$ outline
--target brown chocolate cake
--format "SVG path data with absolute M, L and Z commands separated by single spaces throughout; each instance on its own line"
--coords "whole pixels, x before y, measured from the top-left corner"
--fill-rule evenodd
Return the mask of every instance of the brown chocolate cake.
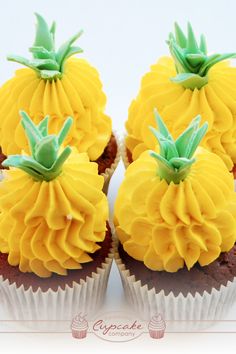
M 116 157 L 118 148 L 115 136 L 112 134 L 110 139 L 106 147 L 105 148 L 103 153 L 96 161 L 98 164 L 98 173 L 100 174 L 104 173 L 106 169 L 111 167 L 111 166 L 114 162 Z
M 0 169 L 6 169 L 2 166 L 2 162 L 7 158 L 6 155 L 5 156 L 2 152 L 1 146 L 0 148 Z
M 0 253 L 0 274 L 4 280 L 8 279 L 10 284 L 16 283 L 17 287 L 23 285 L 25 290 L 32 286 L 33 291 L 37 291 L 38 288 L 45 292 L 50 289 L 57 291 L 59 287 L 64 290 L 67 284 L 71 288 L 74 282 L 80 283 L 81 280 L 86 280 L 86 277 L 90 277 L 93 272 L 97 273 L 97 268 L 101 266 L 107 256 L 108 256 L 112 241 L 111 230 L 109 225 L 107 222 L 107 230 L 105 239 L 102 243 L 98 243 L 101 247 L 100 249 L 90 256 L 93 258 L 93 262 L 84 263 L 81 269 L 77 270 L 67 270 L 68 274 L 66 276 L 62 276 L 54 273 L 50 278 L 39 278 L 36 274 L 32 273 L 25 273 L 21 272 L 17 266 L 10 266 L 7 259 L 9 254 Z
M 121 244 L 119 244 L 119 254 L 125 267 L 130 271 L 130 275 L 134 275 L 137 281 L 140 280 L 142 285 L 147 285 L 149 289 L 155 288 L 156 293 L 164 290 L 166 296 L 172 291 L 176 297 L 181 293 L 185 296 L 190 293 L 194 296 L 197 292 L 202 295 L 204 291 L 211 292 L 212 288 L 219 289 L 221 285 L 226 285 L 228 281 L 232 281 L 236 275 L 236 245 L 228 252 L 223 253 L 213 262 L 207 266 L 202 267 L 197 263 L 194 267 L 189 270 L 185 267 L 173 273 L 162 271 L 153 271 L 149 269 L 140 261 L 138 261 L 129 256 L 124 250 Z
M 126 148 L 126 152 L 129 164 L 130 163 L 134 162 L 133 161 L 132 154 L 128 148 Z
M 231 172 L 233 173 L 234 177 L 235 180 L 236 178 L 236 166 L 235 164 Z

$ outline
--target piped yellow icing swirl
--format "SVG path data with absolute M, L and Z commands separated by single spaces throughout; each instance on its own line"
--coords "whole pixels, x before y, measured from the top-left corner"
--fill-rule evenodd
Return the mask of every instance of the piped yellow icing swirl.
M 22 170 L 14 169 L 5 172 L 5 177 L 0 186 L 0 252 L 9 254 L 8 261 L 10 265 L 18 266 L 21 272 L 33 272 L 41 277 L 49 277 L 53 272 L 62 275 L 67 275 L 67 269 L 81 269 L 81 264 L 92 260 L 89 254 L 93 253 L 101 247 L 96 243 L 104 240 L 106 229 L 106 221 L 108 217 L 108 205 L 106 197 L 102 191 L 103 183 L 103 177 L 98 175 L 98 168 L 96 163 L 89 162 L 89 157 L 84 153 L 78 154 L 74 152 L 64 164 L 62 174 L 49 182 L 36 181 Z
M 17 70 L 15 76 L 4 84 L 0 90 L 0 142 L 3 152 L 7 155 L 18 153 L 23 149 L 28 152 L 28 147 L 26 138 L 22 127 L 20 123 L 19 110 L 23 110 L 27 112 L 37 125 L 45 115 L 50 115 L 49 133 L 57 133 L 68 116 L 74 117 L 74 124 L 65 143 L 76 147 L 79 152 L 87 152 L 91 160 L 96 160 L 103 152 L 111 136 L 111 119 L 104 112 L 106 101 L 106 97 L 102 90 L 102 85 L 97 70 L 90 65 L 86 60 L 75 58 L 71 58 L 66 61 L 63 75 L 61 79 L 51 81 L 40 78 L 34 70 L 27 68 Z
M 146 151 L 134 162 L 128 168 L 123 182 L 120 187 L 115 205 L 115 221 L 117 234 L 126 252 L 132 257 L 143 262 L 149 268 L 154 270 L 174 272 L 186 265 L 189 270 L 197 261 L 203 266 L 213 262 L 221 252 L 230 251 L 236 240 L 236 201 L 233 177 L 227 170 L 223 162 L 218 156 L 199 147 L 195 156 L 197 161 L 192 165 L 190 172 L 186 178 L 177 185 L 172 182 L 168 184 L 165 180 L 161 180 L 157 173 L 157 163 Z
M 201 114 L 203 122 L 207 121 L 209 125 L 208 131 L 201 145 L 215 153 L 223 159 L 228 169 L 231 170 L 236 161 L 236 67 L 230 67 L 228 62 L 224 62 L 216 64 L 209 70 L 208 77 L 208 83 L 200 89 L 186 89 L 179 84 L 171 82 L 170 78 L 175 77 L 177 73 L 175 67 L 173 59 L 169 57 L 162 57 L 143 78 L 138 96 L 131 104 L 126 125 L 128 135 L 126 139 L 126 146 L 131 152 L 134 161 L 145 149 L 154 149 L 156 142 L 148 127 L 154 125 L 153 109 L 157 108 L 173 137 L 176 138 L 196 115 Z

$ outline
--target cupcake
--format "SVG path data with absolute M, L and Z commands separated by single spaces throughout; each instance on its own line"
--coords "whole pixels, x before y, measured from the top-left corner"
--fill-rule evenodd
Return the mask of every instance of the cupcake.
M 155 115 L 159 130 L 151 128 L 159 144 L 159 151 L 146 151 L 127 168 L 124 180 L 120 187 L 115 205 L 115 220 L 116 232 L 120 242 L 116 258 L 127 297 L 141 317 L 147 319 L 161 312 L 166 320 L 213 320 L 223 317 L 236 297 L 236 217 L 236 202 L 233 177 L 219 156 L 198 146 L 207 130 L 206 122 L 199 128 L 200 116 L 196 117 L 179 137 L 175 141 L 160 116 L 155 111 Z
M 149 334 L 151 338 L 158 339 L 163 338 L 165 332 L 166 326 L 165 322 L 160 314 L 157 315 L 152 317 L 148 325 Z
M 71 327 L 72 332 L 72 336 L 77 339 L 81 339 L 86 338 L 88 329 L 88 323 L 84 316 L 83 316 L 80 314 L 76 316 L 75 317 L 72 322 Z
M 112 261 L 112 245 L 111 232 L 108 222 L 108 204 L 106 196 L 102 191 L 104 178 L 98 174 L 98 165 L 90 161 L 87 153 L 78 153 L 76 149 L 72 150 L 70 146 L 62 147 L 67 135 L 73 123 L 73 118 L 67 118 L 60 132 L 56 135 L 48 134 L 49 117 L 45 117 L 37 127 L 25 112 L 21 112 L 21 122 L 29 142 L 31 155 L 10 155 L 3 163 L 10 170 L 4 170 L 4 177 L 0 185 L 0 292 L 2 296 L 1 302 L 11 318 L 23 320 L 70 320 L 80 311 L 92 316 L 104 299 L 108 277 Z
M 175 23 L 175 33 L 171 33 L 167 42 L 171 56 L 160 58 L 157 63 L 151 66 L 150 71 L 143 76 L 140 89 L 138 95 L 131 103 L 126 124 L 127 134 L 123 154 L 123 158 L 126 165 L 135 160 L 147 149 L 154 149 L 156 142 L 154 137 L 147 126 L 154 125 L 153 110 L 156 106 L 174 139 L 176 139 L 189 124 L 194 116 L 200 114 L 203 122 L 208 122 L 208 131 L 200 144 L 205 148 L 221 157 L 225 163 L 229 171 L 233 170 L 236 160 L 236 68 L 231 66 L 226 59 L 234 57 L 236 53 L 207 55 L 206 39 L 202 34 L 199 44 L 189 23 L 188 32 L 186 36 L 179 26 Z
M 26 138 L 18 116 L 19 109 L 27 112 L 35 124 L 39 124 L 46 115 L 50 115 L 49 133 L 58 133 L 67 116 L 73 117 L 74 123 L 66 139 L 65 143 L 77 148 L 79 152 L 87 152 L 90 160 L 98 163 L 98 170 L 105 178 L 104 190 L 108 188 L 109 180 L 119 161 L 119 153 L 118 142 L 115 135 L 112 131 L 112 121 L 104 112 L 106 101 L 106 97 L 102 89 L 102 85 L 97 70 L 85 60 L 74 56 L 82 51 L 81 47 L 74 46 L 74 42 L 81 36 L 82 30 L 74 35 L 57 50 L 55 48 L 55 22 L 50 28 L 41 15 L 36 14 L 37 24 L 35 41 L 29 50 L 32 55 L 32 59 L 28 59 L 15 55 L 9 55 L 8 60 L 16 62 L 27 67 L 16 71 L 15 76 L 6 82 L 0 89 L 0 136 L 1 156 L 21 153 L 22 149 L 29 152 Z

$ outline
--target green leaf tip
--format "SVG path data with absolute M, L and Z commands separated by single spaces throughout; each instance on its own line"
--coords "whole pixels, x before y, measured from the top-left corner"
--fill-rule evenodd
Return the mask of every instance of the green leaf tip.
M 177 73 L 176 77 L 169 79 L 173 82 L 182 85 L 184 88 L 194 90 L 195 88 L 200 89 L 208 83 L 208 72 L 210 68 L 219 62 L 227 59 L 236 57 L 236 53 L 216 54 L 209 56 L 207 54 L 206 38 L 201 34 L 199 45 L 190 22 L 187 23 L 187 35 L 185 35 L 178 23 L 174 23 L 174 33 L 170 33 L 167 42 L 169 46 L 170 52 L 175 62 L 176 69 Z
M 68 58 L 75 54 L 84 52 L 81 48 L 77 46 L 73 46 L 73 44 L 83 33 L 83 29 L 70 38 L 69 40 L 62 44 L 60 48 L 56 52 L 55 45 L 55 36 L 56 24 L 57 23 L 53 22 L 50 28 L 47 23 L 43 17 L 37 13 L 35 13 L 36 19 L 36 33 L 34 43 L 29 49 L 32 54 L 32 59 L 28 59 L 20 56 L 14 55 L 8 55 L 7 60 L 19 63 L 32 69 L 36 72 L 39 77 L 48 80 L 54 80 L 61 79 L 64 71 L 64 65 Z
M 206 121 L 200 128 L 201 117 L 200 115 L 196 116 L 182 134 L 174 141 L 166 125 L 155 108 L 154 114 L 158 130 L 152 127 L 149 127 L 159 143 L 160 149 L 160 154 L 154 151 L 150 151 L 150 155 L 155 158 L 158 164 L 158 173 L 161 179 L 165 179 L 169 183 L 174 182 L 172 183 L 178 184 L 186 178 L 192 165 L 195 161 L 194 154 L 197 148 L 207 131 L 208 127 L 208 123 Z
M 61 147 L 73 123 L 73 119 L 70 117 L 67 118 L 58 134 L 48 134 L 48 130 L 49 116 L 47 116 L 37 125 L 32 121 L 26 112 L 20 110 L 21 122 L 30 146 L 31 156 L 15 155 L 10 156 L 3 162 L 3 166 L 8 167 L 15 167 L 21 169 L 30 175 L 35 179 L 39 181 L 49 181 L 55 179 L 62 171 L 63 164 L 69 156 L 72 150 L 69 146 L 65 147 L 62 151 Z

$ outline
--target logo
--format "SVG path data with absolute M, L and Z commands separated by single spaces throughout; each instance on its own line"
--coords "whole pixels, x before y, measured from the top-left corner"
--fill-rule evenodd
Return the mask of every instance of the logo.
M 154 339 L 159 339 L 164 337 L 166 326 L 165 322 L 161 314 L 156 315 L 158 316 L 153 316 L 149 322 L 148 327 L 150 337 Z
M 94 335 L 103 340 L 113 342 L 127 342 L 135 339 L 143 335 L 147 335 L 153 339 L 160 339 L 164 337 L 166 326 L 165 322 L 161 314 L 154 315 L 149 321 L 143 321 L 133 317 L 135 316 L 127 314 L 120 312 L 110 312 L 108 313 L 101 314 L 92 320 L 88 322 L 85 315 L 81 314 L 76 315 L 73 319 L 71 325 L 72 336 L 77 339 L 82 339 L 86 338 L 88 334 Z
M 87 336 L 88 326 L 88 322 L 86 319 L 86 315 L 82 316 L 81 312 L 80 314 L 79 314 L 73 318 L 71 325 L 72 336 L 77 339 L 82 339 L 86 337 Z

